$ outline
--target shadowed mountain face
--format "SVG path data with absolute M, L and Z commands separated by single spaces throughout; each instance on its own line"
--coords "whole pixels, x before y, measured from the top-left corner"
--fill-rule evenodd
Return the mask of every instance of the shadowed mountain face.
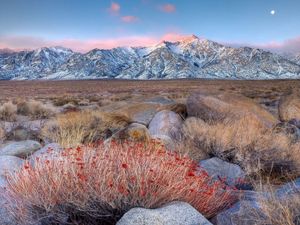
M 113 78 L 136 79 L 163 79 L 186 78 L 210 78 L 233 79 L 273 79 L 300 78 L 300 55 L 290 56 L 283 56 L 262 50 L 247 47 L 241 48 L 237 48 L 227 47 L 217 43 L 204 39 L 200 39 L 194 35 L 181 41 L 175 42 L 162 42 L 155 46 L 149 47 L 121 47 L 108 50 L 103 50 L 95 49 L 85 54 L 73 52 L 72 50 L 60 47 L 41 48 L 37 50 L 31 51 L 12 52 L 7 50 L 0 52 L 0 79 L 10 80 L 45 79 L 90 79 Z

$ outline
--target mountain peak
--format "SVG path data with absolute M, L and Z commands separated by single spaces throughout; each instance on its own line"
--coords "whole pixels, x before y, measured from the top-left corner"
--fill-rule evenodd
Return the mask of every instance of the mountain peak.
M 180 39 L 180 42 L 192 42 L 197 41 L 200 39 L 195 35 L 192 35 L 184 37 L 181 41 Z
M 61 47 L 51 47 L 5 55 L 2 54 L 0 60 L 0 79 L 84 79 L 107 78 L 140 79 L 163 79 L 186 78 L 211 78 L 234 79 L 270 79 L 299 78 L 300 74 L 300 60 L 294 56 L 290 59 L 285 57 L 279 58 L 278 55 L 261 50 L 249 48 L 231 48 L 210 40 L 191 35 L 184 38 L 181 41 L 171 42 L 164 41 L 157 45 L 149 47 L 121 47 L 108 50 L 104 50 L 94 49 L 87 53 L 76 53 L 69 49 Z

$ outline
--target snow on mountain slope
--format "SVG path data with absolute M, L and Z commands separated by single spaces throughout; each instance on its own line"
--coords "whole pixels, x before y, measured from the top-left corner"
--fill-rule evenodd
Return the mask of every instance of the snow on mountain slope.
M 43 48 L 33 51 L 26 51 L 6 53 L 0 53 L 0 79 L 89 79 L 112 78 L 135 79 L 162 79 L 185 78 L 211 78 L 234 79 L 271 79 L 300 78 L 300 55 L 292 57 L 293 59 L 259 49 L 249 48 L 250 47 L 238 48 L 226 47 L 215 42 L 199 38 L 194 35 L 183 40 L 174 43 L 165 41 L 150 47 L 121 47 L 108 50 L 95 49 L 85 54 L 73 52 L 72 50 L 59 47 Z

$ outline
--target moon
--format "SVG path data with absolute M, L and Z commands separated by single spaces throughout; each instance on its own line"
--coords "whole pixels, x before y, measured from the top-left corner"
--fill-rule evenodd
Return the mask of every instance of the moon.
M 275 15 L 276 11 L 275 13 L 275 10 L 271 10 L 270 14 L 273 15 Z

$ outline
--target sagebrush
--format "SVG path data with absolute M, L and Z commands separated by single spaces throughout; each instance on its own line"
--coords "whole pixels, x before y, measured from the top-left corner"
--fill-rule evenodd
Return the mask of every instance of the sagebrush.
M 255 120 L 252 116 L 245 116 L 241 118 L 233 120 L 229 119 L 209 124 L 198 118 L 191 117 L 186 120 L 183 127 L 184 142 L 187 147 L 192 149 L 195 148 L 202 151 L 198 153 L 202 155 L 205 153 L 208 156 L 216 156 L 225 160 L 239 164 L 250 174 L 254 174 L 261 170 L 267 172 L 282 172 L 299 174 L 299 167 L 300 147 L 299 142 L 294 142 L 294 139 L 290 136 L 280 132 L 275 132 L 274 130 L 266 128 L 259 120 Z
M 42 130 L 42 135 L 52 141 L 60 144 L 64 147 L 73 147 L 79 145 L 77 144 L 96 142 L 94 141 L 105 139 L 108 131 L 112 131 L 120 129 L 125 127 L 131 122 L 129 118 L 120 114 L 110 114 L 97 111 L 82 111 L 78 112 L 71 112 L 64 114 L 60 114 L 53 120 L 48 122 Z
M 193 160 L 165 150 L 161 144 L 154 142 L 146 147 L 140 143 L 129 143 L 121 145 L 113 142 L 108 146 L 103 145 L 79 147 L 65 150 L 58 153 L 49 151 L 48 155 L 33 159 L 32 164 L 27 163 L 21 171 L 11 176 L 8 189 L 9 196 L 16 201 L 9 210 L 14 214 L 17 224 L 31 224 L 37 221 L 52 224 L 114 224 L 127 211 L 134 207 L 156 208 L 176 200 L 188 202 L 208 218 L 213 216 L 221 210 L 230 205 L 235 199 L 232 194 L 233 190 L 229 188 L 220 181 L 212 181 L 206 172 L 197 166 Z

